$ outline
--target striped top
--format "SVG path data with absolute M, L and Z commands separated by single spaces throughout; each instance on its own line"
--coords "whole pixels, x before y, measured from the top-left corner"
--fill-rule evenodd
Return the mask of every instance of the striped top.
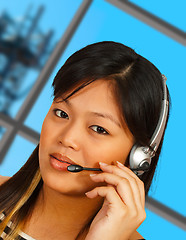
M 20 230 L 18 237 L 15 239 L 20 240 L 37 240 L 33 238 L 21 231 Z M 0 240 L 4 240 L 4 239 L 9 232 L 10 232 L 12 223 L 11 220 L 7 225 L 5 229 L 4 230 L 4 231 L 0 237 Z M 5 216 L 3 213 L 0 213 L 0 222 L 2 222 Z

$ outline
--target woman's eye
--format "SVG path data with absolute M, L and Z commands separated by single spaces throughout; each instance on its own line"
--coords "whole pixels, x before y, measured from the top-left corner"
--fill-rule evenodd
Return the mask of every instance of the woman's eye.
M 105 129 L 99 126 L 94 125 L 96 126 L 91 126 L 92 129 L 96 132 L 100 134 L 107 135 L 105 134 L 109 134 Z
M 54 109 L 54 111 L 55 115 L 61 118 L 69 119 L 67 118 L 69 118 L 67 114 L 63 111 L 59 109 Z

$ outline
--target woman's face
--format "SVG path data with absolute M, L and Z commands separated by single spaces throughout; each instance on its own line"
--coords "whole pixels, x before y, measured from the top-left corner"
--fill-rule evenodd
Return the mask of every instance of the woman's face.
M 69 160 L 65 158 L 67 157 L 70 159 L 76 164 L 86 167 L 94 167 L 99 168 L 99 162 L 104 162 L 108 164 L 115 164 L 117 160 L 124 164 L 134 142 L 132 135 L 126 126 L 123 126 L 120 113 L 112 93 L 110 84 L 104 80 L 97 80 L 80 90 L 65 101 L 54 101 L 51 106 L 46 116 L 42 126 L 39 150 L 39 158 L 41 174 L 45 185 L 61 193 L 69 195 L 81 195 L 99 185 L 90 179 L 90 171 L 85 171 L 74 173 L 64 170 L 65 164 L 56 159 L 62 157 L 62 160 Z

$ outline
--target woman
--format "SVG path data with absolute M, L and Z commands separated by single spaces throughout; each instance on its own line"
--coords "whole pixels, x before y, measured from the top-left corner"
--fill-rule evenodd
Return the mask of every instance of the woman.
M 0 228 L 2 235 L 2 239 L 15 239 L 18 234 L 25 239 L 35 239 L 39 240 L 58 239 L 70 240 L 75 239 L 97 240 L 104 239 L 111 240 L 142 239 L 142 237 L 136 230 L 145 219 L 145 199 L 151 184 L 161 149 L 163 137 L 150 166 L 149 170 L 137 177 L 129 168 L 129 156 L 132 146 L 136 143 L 149 146 L 150 140 L 157 125 L 161 110 L 163 91 L 161 74 L 155 66 L 147 60 L 122 44 L 113 42 L 102 42 L 87 46 L 73 54 L 66 62 L 58 72 L 53 82 L 54 92 L 54 100 L 43 123 L 39 144 L 23 167 L 10 179 L 1 178 L 0 197 L 0 203 L 1 221 Z M 74 173 L 66 169 L 71 164 L 92 168 L 99 168 L 103 171 L 82 171 Z

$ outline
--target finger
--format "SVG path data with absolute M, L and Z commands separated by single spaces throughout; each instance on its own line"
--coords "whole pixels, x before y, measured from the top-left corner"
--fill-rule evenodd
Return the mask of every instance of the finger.
M 123 165 L 122 164 L 122 168 L 118 166 L 108 165 L 104 165 L 100 164 L 100 166 L 102 169 L 104 171 L 115 174 L 121 177 L 128 179 L 129 182 L 133 191 L 133 195 L 135 196 L 135 202 L 138 207 L 141 208 L 141 207 L 139 204 L 139 199 L 143 209 L 145 206 L 145 196 L 144 185 L 143 183 L 133 172 Z
M 98 182 L 106 182 L 107 184 L 111 184 L 114 186 L 115 186 L 117 192 L 122 201 L 131 209 L 136 209 L 135 199 L 130 185 L 128 179 L 119 177 L 119 176 L 109 173 L 99 173 L 101 174 L 96 174 L 90 175 L 93 181 Z M 140 199 L 137 200 L 140 201 Z
M 128 179 L 131 184 L 134 191 L 135 191 L 134 195 L 138 197 L 136 198 L 139 199 L 139 195 L 140 193 L 140 198 L 143 209 L 145 206 L 145 196 L 144 183 L 128 168 L 123 165 L 123 164 L 120 163 L 116 166 L 108 165 L 108 168 L 107 168 L 109 171 L 110 172 L 117 174 L 120 176 L 122 176 Z M 138 188 L 137 189 L 134 187 L 137 183 Z M 134 180 L 135 178 L 135 182 Z
M 134 177 L 138 185 L 140 191 L 141 201 L 143 205 L 143 209 L 145 206 L 145 189 L 144 182 L 137 177 L 135 173 L 134 175 L 134 172 L 127 167 L 125 166 L 121 163 L 117 161 L 117 166 L 121 169 L 128 173 L 131 177 Z
M 97 187 L 90 191 L 85 193 L 87 197 L 92 198 L 96 198 L 94 197 L 100 196 L 106 198 L 106 199 L 108 203 L 108 204 L 112 204 L 112 206 L 114 206 L 118 208 L 124 208 L 126 207 L 121 200 L 116 191 L 113 187 L 109 186 L 110 187 L 106 186 L 102 186 L 104 187 Z
M 137 184 L 139 188 L 141 202 L 144 208 L 145 206 L 145 192 L 143 180 L 142 182 L 129 168 L 125 166 L 121 163 L 117 161 L 118 164 L 116 165 L 120 168 L 118 169 L 116 166 L 110 165 L 109 164 L 107 169 L 109 172 L 113 172 L 113 168 L 114 169 L 118 172 L 114 174 L 119 174 L 119 175 L 127 178 L 128 179 L 132 179 L 128 177 L 130 176 L 135 179 Z M 119 169 L 125 170 L 123 171 L 119 171 Z M 124 175 L 122 174 L 125 173 Z

